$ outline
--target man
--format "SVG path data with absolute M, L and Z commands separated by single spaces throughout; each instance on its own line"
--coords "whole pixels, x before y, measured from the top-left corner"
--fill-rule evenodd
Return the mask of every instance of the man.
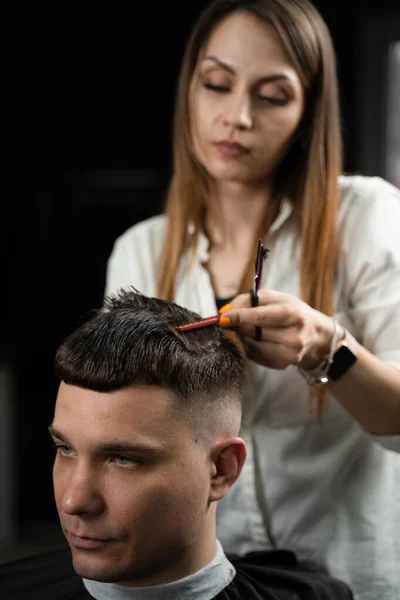
M 199 320 L 199 316 L 169 302 L 148 298 L 131 290 L 106 300 L 103 308 L 96 312 L 63 342 L 56 355 L 55 369 L 61 380 L 56 402 L 54 418 L 49 431 L 56 448 L 53 477 L 56 503 L 62 528 L 70 548 L 11 563 L 0 568 L 0 597 L 14 600 L 18 598 L 66 600 L 161 600 L 261 598 L 302 598 L 293 594 L 293 581 L 319 589 L 321 594 L 306 598 L 352 598 L 345 586 L 323 575 L 300 574 L 292 553 L 257 556 L 236 561 L 236 567 L 228 560 L 216 538 L 216 506 L 239 477 L 246 455 L 245 443 L 238 437 L 241 418 L 241 388 L 245 363 L 239 347 L 217 326 L 179 332 L 177 326 Z

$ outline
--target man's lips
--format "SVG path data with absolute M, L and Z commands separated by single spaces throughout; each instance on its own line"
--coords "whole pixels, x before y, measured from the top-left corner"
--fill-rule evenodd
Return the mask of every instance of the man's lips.
M 67 531 L 67 538 L 71 546 L 78 548 L 85 549 L 93 549 L 98 548 L 102 546 L 115 540 L 108 538 L 104 538 L 85 536 L 77 536 Z
M 232 142 L 225 140 L 221 140 L 223 141 L 216 142 L 215 145 L 220 152 L 225 156 L 232 157 L 238 157 L 242 155 L 250 152 L 249 148 L 237 142 Z

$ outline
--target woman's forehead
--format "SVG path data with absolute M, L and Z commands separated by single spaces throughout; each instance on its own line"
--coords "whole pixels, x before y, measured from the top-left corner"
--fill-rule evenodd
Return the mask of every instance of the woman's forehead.
M 294 68 L 273 26 L 253 15 L 245 12 L 237 12 L 229 15 L 219 22 L 212 31 L 205 45 L 200 52 L 198 58 L 198 67 L 205 63 L 209 57 L 215 57 L 232 68 L 238 74 L 249 71 L 262 77 L 271 74 L 267 71 L 276 70 L 289 70 L 295 73 Z

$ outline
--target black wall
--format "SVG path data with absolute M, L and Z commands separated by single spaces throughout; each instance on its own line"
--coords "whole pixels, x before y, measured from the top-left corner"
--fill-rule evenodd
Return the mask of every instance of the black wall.
M 114 239 L 130 225 L 160 211 L 170 171 L 170 131 L 174 92 L 181 54 L 189 28 L 204 2 L 192 0 L 187 3 L 131 4 L 130 8 L 118 4 L 71 12 L 69 4 L 63 10 L 57 2 L 52 12 L 37 5 L 30 6 L 15 25 L 15 47 L 9 49 L 12 56 L 12 92 L 14 141 L 17 146 L 11 179 L 12 193 L 5 202 L 6 224 L 6 299 L 8 303 L 2 338 L 2 356 L 15 375 L 17 513 L 21 521 L 46 518 L 55 519 L 51 481 L 52 456 L 46 430 L 52 416 L 57 383 L 52 373 L 52 362 L 56 347 L 83 313 L 101 303 L 104 285 L 105 267 Z M 360 71 L 363 54 L 363 23 L 386 10 L 400 11 L 391 1 L 318 0 L 317 4 L 331 29 L 337 51 L 346 151 L 346 170 L 361 170 L 359 150 Z

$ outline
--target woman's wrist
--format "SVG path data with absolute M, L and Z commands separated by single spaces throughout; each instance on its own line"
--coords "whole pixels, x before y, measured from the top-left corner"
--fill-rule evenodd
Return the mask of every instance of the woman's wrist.
M 317 328 L 317 338 L 315 343 L 308 353 L 304 357 L 298 366 L 305 371 L 313 372 L 323 368 L 330 356 L 332 345 L 333 336 L 335 335 L 335 324 L 334 320 L 326 315 L 323 315 L 323 318 Z M 337 351 L 345 335 L 345 331 L 343 327 L 338 324 L 337 340 L 335 346 L 334 353 Z

